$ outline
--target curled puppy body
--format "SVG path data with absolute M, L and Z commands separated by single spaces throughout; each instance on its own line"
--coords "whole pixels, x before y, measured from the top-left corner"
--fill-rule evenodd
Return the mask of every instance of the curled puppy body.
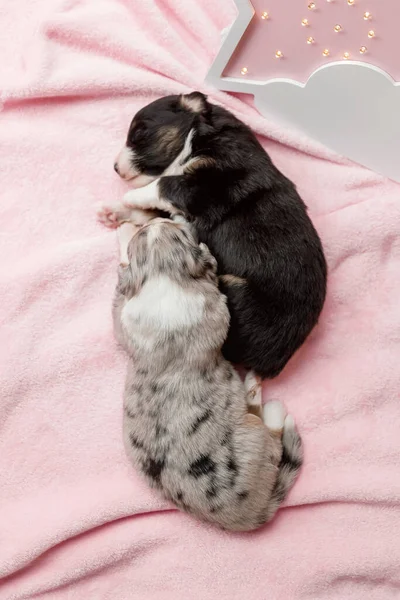
M 140 110 L 132 121 L 125 146 L 117 159 L 116 170 L 136 188 L 127 194 L 124 201 L 127 206 L 138 208 L 153 208 L 182 213 L 193 225 L 200 241 L 206 243 L 217 260 L 222 290 L 227 297 L 231 316 L 230 331 L 224 347 L 224 356 L 233 362 L 243 364 L 263 378 L 276 377 L 297 349 L 301 346 L 317 322 L 324 303 L 326 291 L 326 264 L 320 239 L 294 186 L 274 165 L 249 128 L 223 108 L 209 103 L 203 94 L 196 92 L 186 95 L 170 96 L 157 100 Z M 104 210 L 113 212 L 113 206 L 107 206 Z
M 219 291 L 216 273 L 216 263 L 205 245 L 196 243 L 188 226 L 179 219 L 175 221 L 156 219 L 137 231 L 125 249 L 131 225 L 127 223 L 120 228 L 121 258 L 129 264 L 120 267 L 113 309 L 115 335 L 129 356 L 124 402 L 124 440 L 128 455 L 152 486 L 160 490 L 166 498 L 194 516 L 228 530 L 243 531 L 256 529 L 271 519 L 294 482 L 302 461 L 301 441 L 291 417 L 286 417 L 280 402 L 267 403 L 264 408 L 265 425 L 261 419 L 261 389 L 255 391 L 255 376 L 250 372 L 243 383 L 231 364 L 223 358 L 221 351 L 229 326 L 229 313 L 224 295 Z

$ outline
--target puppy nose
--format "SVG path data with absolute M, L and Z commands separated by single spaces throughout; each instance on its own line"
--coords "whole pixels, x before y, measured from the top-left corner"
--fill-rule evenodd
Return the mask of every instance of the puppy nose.
M 115 170 L 118 175 L 119 173 L 118 163 L 116 161 L 114 164 L 114 170 Z

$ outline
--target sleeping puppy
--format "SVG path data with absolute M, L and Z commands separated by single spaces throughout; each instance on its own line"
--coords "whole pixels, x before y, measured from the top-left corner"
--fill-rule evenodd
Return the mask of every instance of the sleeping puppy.
M 243 383 L 232 365 L 223 358 L 221 351 L 229 326 L 229 312 L 225 297 L 218 288 L 216 262 L 204 244 L 198 245 L 185 223 L 162 219 L 155 219 L 137 231 L 129 222 L 120 227 L 121 262 L 113 307 L 114 332 L 129 358 L 124 398 L 124 441 L 128 455 L 150 484 L 182 510 L 228 530 L 245 531 L 256 529 L 271 519 L 293 485 L 302 461 L 302 445 L 292 417 L 286 416 L 282 405 L 277 401 L 266 403 L 263 412 L 265 424 L 261 420 L 261 388 L 254 397 L 254 377 L 250 372 Z
M 103 206 L 98 216 L 105 225 L 112 226 L 134 217 L 130 210 L 155 209 L 181 214 L 192 223 L 200 241 L 206 243 L 217 260 L 221 291 L 227 296 L 232 323 L 223 351 L 226 358 L 235 363 L 242 363 L 263 379 L 277 376 L 297 349 L 301 346 L 317 322 L 325 300 L 327 269 L 321 242 L 293 183 L 278 171 L 250 129 L 225 109 L 208 103 L 203 93 L 195 92 L 188 95 L 170 96 L 159 99 L 140 110 L 131 123 L 126 142 L 115 163 L 115 169 L 123 179 L 131 180 L 134 187 L 145 186 L 127 193 L 122 204 Z

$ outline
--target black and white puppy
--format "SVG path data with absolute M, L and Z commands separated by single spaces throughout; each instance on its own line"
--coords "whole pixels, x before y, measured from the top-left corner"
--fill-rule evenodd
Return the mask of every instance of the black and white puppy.
M 249 128 L 224 108 L 209 103 L 203 94 L 195 92 L 187 95 L 173 95 L 156 100 L 138 112 L 131 123 L 125 145 L 118 157 L 114 167 L 121 177 L 132 180 L 134 189 L 126 194 L 122 204 L 104 206 L 98 215 L 105 225 L 114 226 L 135 216 L 138 209 L 153 209 L 182 214 L 191 222 L 200 242 L 207 244 L 218 263 L 221 290 L 226 294 L 231 315 L 231 326 L 223 351 L 226 358 L 235 363 L 242 363 L 263 379 L 277 376 L 297 349 L 301 346 L 317 322 L 324 303 L 326 292 L 327 268 L 320 239 L 294 186 L 274 165 Z

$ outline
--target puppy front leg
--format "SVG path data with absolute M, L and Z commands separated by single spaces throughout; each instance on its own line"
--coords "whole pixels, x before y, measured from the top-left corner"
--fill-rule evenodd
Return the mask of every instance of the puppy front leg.
M 118 280 L 114 296 L 112 312 L 114 328 L 114 335 L 119 344 L 127 350 L 129 350 L 129 339 L 125 334 L 121 318 L 123 309 L 130 298 L 134 295 L 136 283 L 132 271 L 129 267 L 128 247 L 131 240 L 138 228 L 130 223 L 124 222 L 117 231 L 118 241 L 119 245 L 120 261 L 118 269 Z
M 112 307 L 112 312 L 114 335 L 119 344 L 126 349 L 128 345 L 127 340 L 122 325 L 121 317 L 123 309 L 127 303 L 127 299 L 125 294 L 129 286 L 131 276 L 128 267 L 124 267 L 120 265 L 118 269 L 118 282 L 115 290 Z
M 119 244 L 120 264 L 122 266 L 129 266 L 128 247 L 130 242 L 137 231 L 138 227 L 129 222 L 125 222 L 118 228 L 117 233 L 118 240 Z
M 117 228 L 123 223 L 132 223 L 135 225 L 140 226 L 145 224 L 157 216 L 156 211 L 148 211 L 139 209 L 129 208 L 122 203 L 114 202 L 115 203 L 102 204 L 97 213 L 97 217 L 100 223 L 109 228 Z
M 169 201 L 164 198 L 160 192 L 160 179 L 157 179 L 145 187 L 134 189 L 125 194 L 123 201 L 124 206 L 131 209 L 152 210 L 158 210 L 168 212 L 172 215 L 179 212 Z

